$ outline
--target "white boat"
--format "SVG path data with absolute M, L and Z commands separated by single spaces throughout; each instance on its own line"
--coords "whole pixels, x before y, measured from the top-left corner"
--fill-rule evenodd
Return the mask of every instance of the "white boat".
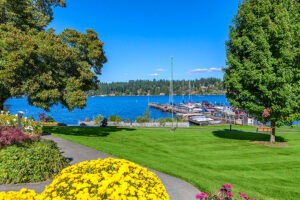
M 192 109 L 193 114 L 194 113 L 201 113 L 202 112 L 202 108 L 196 108 L 198 107 Z
M 223 123 L 219 120 L 212 120 L 214 121 L 209 121 L 209 124 L 218 124 Z
M 206 122 L 215 121 L 211 118 L 207 118 L 207 117 L 203 115 L 198 115 L 200 116 L 194 116 L 190 117 L 190 120 L 198 122 Z

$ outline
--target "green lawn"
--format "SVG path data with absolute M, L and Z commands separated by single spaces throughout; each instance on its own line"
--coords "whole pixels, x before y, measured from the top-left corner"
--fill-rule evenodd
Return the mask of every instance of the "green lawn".
M 110 127 L 103 128 L 81 127 L 46 127 L 45 131 L 66 139 L 82 144 L 118 157 L 127 159 L 148 167 L 179 177 L 193 184 L 201 190 L 209 193 L 217 191 L 223 183 L 231 183 L 235 194 L 242 192 L 258 199 L 300 199 L 300 127 L 277 129 L 277 136 L 276 141 L 286 142 L 288 146 L 266 146 L 255 143 L 255 141 L 269 141 L 269 134 L 255 133 L 256 127 L 233 126 L 233 130 L 229 131 L 229 125 L 226 126 L 213 126 L 186 128 L 178 128 L 174 133 L 166 128 L 138 128 L 134 129 Z

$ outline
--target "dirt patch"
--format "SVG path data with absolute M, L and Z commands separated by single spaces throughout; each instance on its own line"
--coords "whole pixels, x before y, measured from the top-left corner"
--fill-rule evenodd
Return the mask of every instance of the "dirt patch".
M 284 147 L 288 146 L 288 143 L 286 142 L 279 142 L 271 143 L 268 141 L 252 141 L 249 143 L 252 143 L 265 146 L 278 147 Z

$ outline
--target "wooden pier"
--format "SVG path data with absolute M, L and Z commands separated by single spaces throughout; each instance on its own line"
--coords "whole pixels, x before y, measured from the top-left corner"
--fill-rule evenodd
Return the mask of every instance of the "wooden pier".
M 152 103 L 148 103 L 148 106 L 152 108 L 158 109 L 164 112 L 169 112 L 168 106 L 169 108 L 168 104 L 160 104 Z
M 184 109 L 181 109 L 175 106 L 174 106 L 167 104 L 162 104 L 152 103 L 147 104 L 149 105 L 149 107 L 153 108 L 158 109 L 164 112 L 170 112 L 170 114 L 173 110 L 173 113 L 188 113 L 188 110 Z

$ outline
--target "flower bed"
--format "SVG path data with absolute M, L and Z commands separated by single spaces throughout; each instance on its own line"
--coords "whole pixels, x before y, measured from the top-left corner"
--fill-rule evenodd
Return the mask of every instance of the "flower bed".
M 31 119 L 25 117 L 21 119 L 21 124 L 24 132 L 32 136 L 33 135 L 37 135 L 42 133 L 42 127 L 41 123 Z M 0 117 L 0 126 L 3 127 L 17 127 L 18 125 L 18 117 L 13 115 L 5 114 L 1 114 Z
M 155 174 L 140 166 L 134 163 L 121 159 L 108 158 L 103 160 L 95 160 L 82 162 L 65 168 L 40 195 L 36 195 L 33 199 L 89 199 L 111 199 L 115 200 L 122 199 L 153 199 L 168 200 L 169 197 L 164 186 Z M 18 199 L 16 198 L 10 198 L 9 193 L 1 192 L 0 195 L 0 199 Z M 17 195 L 21 195 L 21 190 Z M 29 191 L 33 194 L 34 191 Z
M 234 196 L 232 192 L 232 185 L 227 183 L 228 184 L 223 184 L 221 189 L 215 194 L 213 194 L 209 195 L 204 192 L 201 192 L 196 195 L 196 199 L 199 200 L 233 200 L 234 198 Z M 249 200 L 256 200 L 255 198 L 251 198 L 247 196 L 247 195 L 240 192 L 239 191 L 239 195 L 240 199 Z
M 12 191 L 10 192 L 0 192 L 0 200 L 39 200 L 39 197 L 34 190 L 29 190 L 24 188 L 17 192 Z

